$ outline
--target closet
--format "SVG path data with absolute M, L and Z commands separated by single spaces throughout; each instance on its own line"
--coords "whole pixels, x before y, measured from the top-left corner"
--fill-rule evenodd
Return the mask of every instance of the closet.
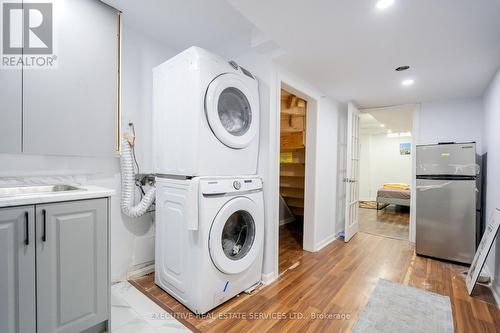
M 286 203 L 295 217 L 299 217 L 303 218 L 304 210 L 305 161 L 306 127 L 306 113 L 307 105 L 306 101 L 283 89 L 281 89 L 280 146 L 280 192 Z

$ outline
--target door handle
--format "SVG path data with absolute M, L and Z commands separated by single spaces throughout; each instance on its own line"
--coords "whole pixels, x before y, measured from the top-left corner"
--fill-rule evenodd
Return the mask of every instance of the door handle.
M 46 211 L 44 208 L 42 211 L 42 220 L 43 228 L 42 241 L 45 242 L 46 242 Z
M 24 243 L 25 245 L 29 245 L 29 213 L 27 212 L 25 212 L 25 238 Z

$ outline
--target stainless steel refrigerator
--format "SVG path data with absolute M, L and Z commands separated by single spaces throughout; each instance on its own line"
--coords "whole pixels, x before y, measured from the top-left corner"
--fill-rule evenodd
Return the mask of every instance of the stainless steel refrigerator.
M 479 168 L 477 162 L 475 143 L 445 143 L 447 144 L 424 145 L 416 145 L 416 250 L 417 254 L 470 264 L 474 256 L 476 248 L 476 231 L 480 213 Z

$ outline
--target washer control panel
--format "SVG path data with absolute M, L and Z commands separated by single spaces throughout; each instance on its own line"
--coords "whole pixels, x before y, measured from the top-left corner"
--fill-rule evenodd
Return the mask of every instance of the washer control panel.
M 232 193 L 252 191 L 262 189 L 262 180 L 257 177 L 247 177 L 249 178 L 226 179 L 222 178 L 218 179 L 217 178 L 211 179 L 200 179 L 200 187 L 201 193 L 206 194 L 217 194 Z

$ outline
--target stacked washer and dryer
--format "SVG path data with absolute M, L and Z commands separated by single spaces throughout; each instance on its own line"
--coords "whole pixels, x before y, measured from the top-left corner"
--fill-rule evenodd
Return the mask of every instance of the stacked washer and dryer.
M 195 313 L 203 314 L 242 292 L 256 286 L 261 281 L 264 231 L 264 205 L 261 179 L 257 175 L 257 168 L 259 141 L 259 101 L 258 82 L 250 72 L 233 62 L 229 62 L 198 47 L 192 47 L 153 69 L 154 82 L 153 129 L 153 154 L 156 181 L 155 283 Z

